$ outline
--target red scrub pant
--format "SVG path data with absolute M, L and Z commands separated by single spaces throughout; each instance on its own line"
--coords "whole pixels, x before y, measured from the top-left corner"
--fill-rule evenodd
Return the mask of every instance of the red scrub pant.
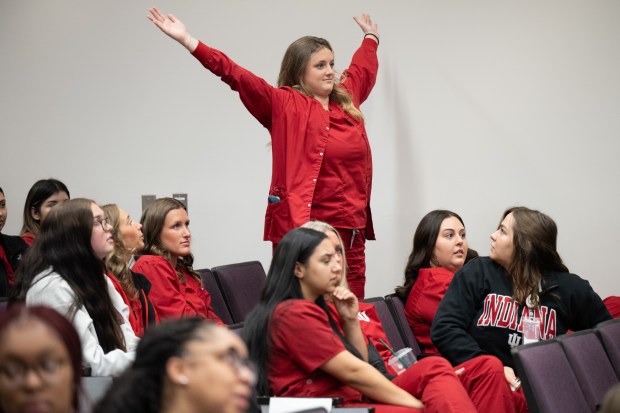
M 356 403 L 346 403 L 352 406 L 370 406 L 375 407 L 375 413 L 398 413 L 413 412 L 436 413 L 473 413 L 477 412 L 476 408 L 469 397 L 454 369 L 445 358 L 430 356 L 420 360 L 392 381 L 396 385 L 420 400 L 425 406 L 424 410 L 382 404 Z
M 351 229 L 336 228 L 343 241 L 347 265 L 347 280 L 348 288 L 355 294 L 358 299 L 363 299 L 365 295 L 366 267 L 365 256 L 365 232 L 363 229 L 359 230 Z
M 445 358 L 430 356 L 422 359 L 393 380 L 393 383 L 405 390 L 423 402 L 425 406 L 424 412 L 459 412 L 518 413 L 527 412 L 527 407 L 523 404 L 524 400 L 519 392 L 512 392 L 505 378 L 501 361 L 493 356 L 479 356 L 453 368 Z M 396 406 L 377 404 L 372 404 L 375 409 L 376 413 L 393 413 L 420 412 L 421 410 Z M 458 377 L 454 372 L 464 367 L 463 371 Z M 350 405 L 369 406 L 369 404 L 357 403 Z

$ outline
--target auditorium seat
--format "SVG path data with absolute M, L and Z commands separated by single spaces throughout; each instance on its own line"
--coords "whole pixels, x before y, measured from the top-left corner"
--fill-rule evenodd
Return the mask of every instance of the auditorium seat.
M 549 340 L 516 347 L 511 350 L 517 374 L 520 378 L 527 401 L 530 413 L 575 413 L 594 412 L 593 408 L 589 406 L 579 384 L 578 379 L 560 343 L 555 340 Z
M 211 297 L 211 307 L 224 323 L 228 325 L 233 324 L 233 320 L 225 301 L 224 297 L 216 280 L 214 275 L 210 269 L 202 269 L 197 271 L 200 275 L 204 285 L 204 287 L 209 293 Z
M 397 324 L 397 326 L 404 340 L 406 347 L 411 347 L 414 353 L 417 357 L 422 353 L 416 339 L 406 317 L 404 302 L 394 293 L 389 295 L 385 296 L 385 300 Z
M 609 358 L 617 376 L 620 380 L 620 319 L 612 319 L 599 324 L 595 329 L 595 330 L 603 344 Z
M 558 341 L 561 345 L 578 380 L 586 400 L 591 409 L 596 409 L 600 404 L 605 394 L 614 384 L 618 383 L 618 378 L 605 351 L 601 342 L 594 331 L 589 329 L 568 334 L 558 337 Z
M 264 269 L 259 261 L 251 261 L 214 267 L 212 271 L 219 286 L 233 321 L 233 323 L 239 323 L 244 321 L 246 316 L 256 305 L 259 301 L 261 293 L 266 281 L 266 275 Z
M 398 350 L 402 348 L 407 347 L 395 320 L 384 298 L 382 297 L 373 297 L 360 300 L 363 302 L 371 304 L 374 306 L 383 328 L 390 343 L 394 350 Z

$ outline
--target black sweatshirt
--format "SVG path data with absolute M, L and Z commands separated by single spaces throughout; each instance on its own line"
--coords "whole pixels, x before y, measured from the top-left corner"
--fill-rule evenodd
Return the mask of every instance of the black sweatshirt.
M 575 331 L 590 328 L 611 317 L 599 296 L 594 292 L 589 283 L 576 275 L 557 271 L 548 271 L 543 274 L 539 306 L 531 310 L 525 306 L 519 305 L 512 299 L 513 291 L 511 281 L 506 271 L 498 264 L 487 257 L 480 257 L 471 261 L 457 272 L 439 306 L 431 328 L 431 339 L 441 354 L 455 366 L 478 355 L 490 354 L 496 356 L 507 366 L 514 367 L 509 349 L 522 344 L 522 315 L 534 315 L 541 320 L 540 339 L 551 339 L 570 330 Z

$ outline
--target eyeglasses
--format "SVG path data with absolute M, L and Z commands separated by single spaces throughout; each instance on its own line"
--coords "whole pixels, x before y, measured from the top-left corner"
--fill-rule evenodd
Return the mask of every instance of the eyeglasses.
M 255 365 L 251 360 L 246 357 L 241 356 L 234 348 L 230 348 L 224 352 L 218 353 L 208 352 L 200 353 L 198 354 L 205 355 L 211 355 L 217 359 L 220 360 L 234 368 L 239 375 L 241 373 L 245 370 L 251 372 L 252 376 L 252 384 L 254 384 L 257 376 L 257 369 Z M 183 358 L 191 358 L 192 354 L 190 353 L 183 354 Z
M 58 375 L 59 370 L 69 362 L 66 358 L 47 358 L 32 364 L 21 361 L 13 360 L 4 362 L 0 368 L 0 379 L 4 382 L 6 386 L 14 388 L 22 386 L 26 383 L 28 372 L 32 370 L 43 382 L 48 383 L 54 382 Z
M 220 355 L 214 355 L 218 358 L 233 367 L 239 372 L 243 369 L 247 369 L 255 373 L 256 369 L 254 364 L 248 357 L 243 357 L 238 353 L 231 349 L 226 352 Z
M 94 222 L 94 226 L 99 225 L 101 225 L 101 228 L 104 230 L 102 231 L 106 231 L 106 226 L 110 224 L 110 218 L 108 217 L 106 217 L 102 219 L 95 219 Z

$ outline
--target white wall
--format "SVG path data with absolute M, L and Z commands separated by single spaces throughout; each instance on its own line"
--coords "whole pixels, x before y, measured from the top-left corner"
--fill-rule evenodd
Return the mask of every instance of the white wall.
M 363 36 L 351 17 L 365 10 L 377 21 L 382 35 L 379 56 L 381 68 L 375 91 L 363 106 L 375 162 L 373 204 L 378 241 L 368 243 L 368 296 L 384 295 L 400 282 L 415 226 L 429 209 L 448 208 L 461 214 L 467 225 L 471 246 L 486 255 L 489 236 L 505 208 L 516 204 L 541 209 L 557 221 L 560 232 L 559 250 L 572 271 L 590 280 L 601 296 L 620 295 L 617 268 L 619 221 L 616 215 L 620 199 L 620 76 L 620 1 L 571 1 L 367 1 L 221 1 L 189 0 L 183 2 L 161 1 L 157 5 L 181 18 L 195 36 L 223 51 L 270 82 L 275 82 L 282 54 L 290 42 L 306 33 L 328 38 L 336 51 L 336 66 L 344 69 Z M 159 32 L 145 17 L 151 3 L 141 0 L 79 1 L 0 0 L 0 183 L 9 199 L 10 217 L 4 233 L 17 233 L 21 224 L 21 211 L 28 188 L 39 178 L 56 177 L 67 183 L 73 197 L 87 196 L 101 203 L 116 202 L 139 218 L 141 193 L 168 196 L 174 192 L 188 192 L 197 268 L 255 259 L 269 265 L 271 245 L 262 241 L 262 227 L 271 167 L 268 133 L 246 112 L 236 95 L 195 61 L 185 50 Z

